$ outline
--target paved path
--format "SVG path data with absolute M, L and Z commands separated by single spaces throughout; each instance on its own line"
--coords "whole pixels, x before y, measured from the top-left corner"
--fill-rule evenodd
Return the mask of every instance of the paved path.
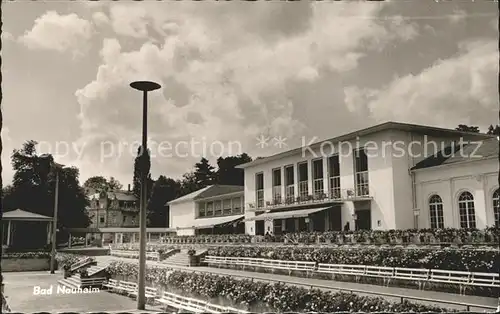
M 62 278 L 62 274 L 58 272 L 52 275 L 48 272 L 3 272 L 6 300 L 12 312 L 30 313 L 41 312 L 106 312 L 129 312 L 143 313 L 147 311 L 136 311 L 136 301 L 128 297 L 104 291 L 86 294 L 67 294 L 57 293 L 57 281 Z M 53 295 L 33 295 L 35 285 L 45 289 L 53 286 Z
M 357 294 L 374 296 L 373 294 L 381 293 L 394 294 L 409 297 L 425 298 L 435 300 L 473 304 L 483 306 L 490 306 L 496 308 L 498 303 L 498 297 L 491 297 L 491 298 L 467 295 L 463 296 L 456 294 L 441 292 L 394 287 L 387 287 L 376 285 L 364 284 L 348 282 L 341 282 L 330 280 L 308 278 L 304 278 L 266 273 L 262 273 L 230 269 L 206 267 L 186 267 L 174 265 L 169 265 L 164 263 L 148 260 L 146 264 L 156 266 L 200 272 L 207 272 L 222 275 L 226 275 L 234 277 L 254 278 L 254 280 L 265 281 L 278 281 L 290 284 L 304 286 L 312 286 L 329 290 L 348 290 L 348 289 L 364 291 L 366 293 L 356 292 Z M 127 262 L 138 263 L 138 261 L 133 259 L 111 256 L 96 256 L 97 261 L 109 261 L 118 260 Z M 445 307 L 444 303 L 440 305 L 433 301 L 418 301 L 421 303 L 441 306 Z M 469 311 L 475 311 L 482 312 L 488 309 L 477 307 L 471 307 Z M 451 308 L 465 310 L 465 306 L 453 305 L 445 306 Z M 400 301 L 399 297 L 390 297 L 384 296 L 388 299 L 395 301 Z

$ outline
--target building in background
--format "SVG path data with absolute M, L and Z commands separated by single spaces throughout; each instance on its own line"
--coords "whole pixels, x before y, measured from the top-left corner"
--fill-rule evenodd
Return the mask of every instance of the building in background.
M 479 144 L 473 143 L 459 147 L 453 154 L 450 150 L 443 152 L 437 156 L 432 156 L 422 161 L 412 168 L 412 173 L 415 177 L 417 201 L 417 206 L 420 210 L 419 223 L 420 228 L 484 228 L 488 226 L 500 226 L 500 194 L 498 178 L 499 168 L 499 142 L 497 137 L 483 141 Z
M 379 230 L 416 228 L 430 225 L 428 215 L 421 211 L 424 206 L 420 193 L 429 194 L 430 190 L 418 192 L 417 185 L 438 178 L 451 178 L 455 175 L 486 175 L 483 190 L 479 183 L 459 188 L 469 191 L 474 198 L 478 227 L 483 227 L 493 221 L 493 203 L 498 204 L 498 193 L 494 193 L 498 187 L 498 182 L 489 177 L 494 171 L 498 172 L 498 160 L 471 161 L 469 166 L 457 163 L 457 170 L 444 174 L 446 166 L 436 167 L 427 171 L 428 175 L 414 167 L 425 159 L 460 141 L 497 141 L 488 135 L 419 125 L 388 122 L 302 147 L 237 166 L 244 169 L 245 229 L 247 234 L 262 235 L 269 231 L 277 235 L 285 232 L 369 229 Z M 442 209 L 451 212 L 445 215 L 446 226 L 459 227 L 459 215 L 472 215 L 470 195 L 466 194 L 455 203 L 455 190 L 452 199 L 446 197 L 447 202 L 455 204 Z M 488 193 L 487 199 L 477 196 L 482 190 Z M 443 194 L 444 184 L 436 192 L 438 196 Z M 498 141 L 495 152 L 498 157 Z
M 108 192 L 94 193 L 89 196 L 90 204 L 87 210 L 91 219 L 91 223 L 90 228 L 123 227 L 139 227 L 139 203 L 137 199 L 131 191 L 110 191 Z
M 177 235 L 221 234 L 230 234 L 244 233 L 245 231 L 242 221 L 244 217 L 244 186 L 222 185 L 211 185 L 169 202 L 168 203 L 170 209 L 169 214 L 170 228 L 176 231 Z

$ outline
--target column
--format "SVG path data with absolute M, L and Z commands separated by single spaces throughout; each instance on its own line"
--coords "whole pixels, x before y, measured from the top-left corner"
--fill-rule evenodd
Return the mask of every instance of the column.
M 300 164 L 295 163 L 293 166 L 294 185 L 294 194 L 295 200 L 299 195 L 299 187 L 298 182 L 299 178 L 298 173 L 298 165 Z
M 9 219 L 8 223 L 7 234 L 7 246 L 10 246 L 11 238 L 11 222 Z
M 69 233 L 68 246 L 68 248 L 71 248 L 72 240 L 72 235 L 73 234 Z
M 285 201 L 285 188 L 286 190 L 285 181 L 285 168 L 283 165 L 280 169 L 281 179 L 281 201 L 284 205 Z
M 308 195 L 313 195 L 313 177 L 312 164 L 312 160 L 307 160 L 307 164 L 308 180 Z
M 328 198 L 329 194 L 330 196 L 329 189 L 329 174 L 328 163 L 328 159 L 327 157 L 323 157 L 323 178 L 324 192 Z
M 152 242 L 151 241 L 151 233 L 150 232 L 148 233 L 147 234 L 148 243 Z
M 47 236 L 46 243 L 49 244 L 50 244 L 51 238 L 52 222 L 48 222 L 50 223 L 47 223 Z
M 89 235 L 86 231 L 85 236 L 85 247 L 88 247 L 88 235 Z
M 300 228 L 299 223 L 299 218 L 294 218 L 295 229 L 294 232 L 298 232 L 299 230 L 299 226 Z

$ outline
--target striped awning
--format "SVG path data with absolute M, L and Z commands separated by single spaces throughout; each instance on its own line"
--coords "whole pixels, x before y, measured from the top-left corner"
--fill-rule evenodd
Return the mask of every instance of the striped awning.
M 250 218 L 244 220 L 246 221 L 250 221 L 271 220 L 275 219 L 298 218 L 307 217 L 311 214 L 322 211 L 326 209 L 331 208 L 331 207 L 314 208 L 307 209 L 295 210 L 276 212 L 272 212 L 261 214 Z

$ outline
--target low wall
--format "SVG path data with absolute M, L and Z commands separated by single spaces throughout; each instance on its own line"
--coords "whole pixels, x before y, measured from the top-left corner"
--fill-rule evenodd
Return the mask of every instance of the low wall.
M 102 256 L 109 255 L 109 249 L 108 247 L 102 248 L 96 248 L 94 247 L 90 248 L 86 248 L 82 247 L 84 248 L 63 248 L 56 250 L 59 251 L 57 252 L 74 254 L 86 256 Z
M 50 270 L 50 258 L 11 258 L 3 259 L 2 257 L 1 264 L 1 268 L 2 272 L 11 272 L 32 271 L 39 271 Z

